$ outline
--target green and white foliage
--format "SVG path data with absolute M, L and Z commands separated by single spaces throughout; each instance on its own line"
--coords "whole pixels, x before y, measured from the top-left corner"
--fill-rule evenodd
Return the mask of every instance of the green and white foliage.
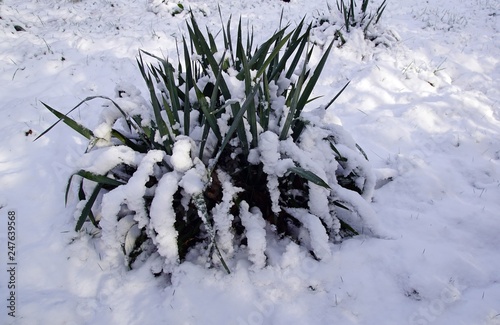
M 323 49 L 323 54 L 313 68 L 310 61 L 315 47 L 309 41 L 312 27 L 301 22 L 291 31 L 288 26 L 277 31 L 265 42 L 257 46 L 250 30 L 244 35 L 240 20 L 234 35 L 230 19 L 222 28 L 220 45 L 211 31 L 203 32 L 192 15 L 176 61 L 164 59 L 142 51 L 136 61 L 148 88 L 147 101 L 133 85 L 117 85 L 115 99 L 109 99 L 97 127 L 92 130 L 76 122 L 68 116 L 44 104 L 57 117 L 89 140 L 88 150 L 82 157 L 79 169 L 69 182 L 67 193 L 73 188 L 79 200 L 75 212 L 76 230 L 91 229 L 100 233 L 98 242 L 108 259 L 134 268 L 147 263 L 155 274 L 168 273 L 185 260 L 208 265 L 219 265 L 229 272 L 237 259 L 246 258 L 258 269 L 267 266 L 269 245 L 283 240 L 294 241 L 307 248 L 318 260 L 329 256 L 330 246 L 345 237 L 362 233 L 378 235 L 377 223 L 369 204 L 376 182 L 365 154 L 341 126 L 324 122 L 324 112 L 348 85 L 325 105 L 313 108 L 311 95 L 329 56 L 333 43 Z M 91 97 L 74 108 L 97 98 Z
M 382 35 L 385 33 L 379 30 L 377 25 L 383 14 L 386 8 L 386 0 L 384 0 L 375 10 L 369 9 L 370 0 L 361 0 L 359 4 L 356 0 L 337 0 L 336 6 L 328 5 L 328 12 L 316 18 L 313 27 L 314 41 L 320 44 L 324 43 L 322 39 L 333 39 L 337 47 L 342 47 L 348 40 L 351 33 L 359 34 L 366 39 L 372 41 L 376 44 L 389 44 L 398 36 L 394 35 Z

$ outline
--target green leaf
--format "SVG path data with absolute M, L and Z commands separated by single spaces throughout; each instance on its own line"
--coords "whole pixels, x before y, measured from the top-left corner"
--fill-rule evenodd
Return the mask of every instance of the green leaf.
M 117 187 L 117 186 L 124 185 L 125 183 L 115 179 L 110 178 L 106 176 L 97 174 L 85 170 L 81 170 L 76 173 L 75 174 L 80 176 L 84 178 L 102 185 L 109 185 Z
M 322 179 L 318 176 L 312 172 L 304 169 L 300 167 L 292 167 L 288 169 L 288 172 L 291 172 L 319 186 L 321 186 L 328 189 L 331 189 L 329 185 Z
M 129 138 L 118 131 L 114 129 L 112 129 L 111 134 L 114 138 L 119 140 L 121 143 L 135 151 L 139 152 L 144 153 L 149 149 L 143 145 L 139 145 L 130 140 Z
M 245 93 L 247 97 L 252 93 L 252 78 L 251 73 L 243 47 L 240 30 L 241 30 L 241 19 L 239 28 L 237 48 L 238 58 L 243 65 L 244 76 L 245 86 Z M 252 136 L 252 147 L 257 147 L 258 145 L 257 115 L 255 104 L 255 101 L 252 97 L 247 110 L 247 119 L 250 127 L 250 131 Z M 245 137 L 239 139 L 246 141 L 246 133 Z M 249 148 L 250 144 L 246 143 L 245 147 Z
M 224 44 L 226 50 L 229 50 L 231 61 L 234 62 L 234 54 L 232 45 L 231 32 L 230 33 L 231 27 L 231 20 L 232 16 L 230 16 L 227 22 L 227 29 L 224 25 L 220 4 L 218 4 L 218 8 L 219 16 L 221 21 Z
M 68 181 L 65 192 L 65 205 L 67 205 L 69 194 L 70 188 L 71 190 L 71 185 L 74 174 L 73 175 L 72 174 L 68 180 Z M 80 179 L 80 186 L 82 182 L 82 179 Z
M 85 102 L 87 100 L 84 100 L 66 114 L 62 114 L 48 105 L 42 102 L 45 107 L 57 117 L 60 119 L 52 125 L 37 137 L 34 141 L 37 140 L 48 132 L 56 125 L 61 121 L 62 121 L 67 125 L 80 134 L 89 140 L 94 137 L 93 132 L 89 129 L 83 126 L 72 119 L 67 115 L 75 109 Z
M 178 135 L 178 131 L 173 129 L 172 126 L 175 125 L 178 121 L 175 116 L 173 111 L 164 93 L 161 93 L 162 99 L 163 108 L 167 116 L 168 121 L 170 125 L 170 129 L 167 124 L 167 130 L 168 138 L 172 144 L 174 140 L 177 135 Z
M 368 157 L 363 149 L 357 144 L 356 143 L 356 147 L 361 153 L 367 161 L 369 161 Z
M 328 58 L 328 57 L 333 45 L 332 41 L 329 46 L 323 55 L 320 61 L 316 67 L 313 74 L 307 83 L 297 104 L 298 107 L 295 118 L 299 115 L 307 102 L 319 78 Z
M 366 12 L 369 1 L 367 0 L 363 0 L 361 10 L 364 14 Z
M 229 142 L 231 138 L 234 133 L 240 126 L 244 130 L 242 123 L 243 116 L 250 104 L 253 99 L 259 88 L 259 83 L 257 83 L 253 88 L 252 92 L 248 95 L 245 101 L 241 107 L 237 110 L 237 114 L 233 117 L 233 121 L 219 148 L 216 158 L 211 162 L 209 176 L 213 170 L 218 162 L 218 160 L 225 147 Z M 239 106 L 239 103 L 235 104 L 235 105 Z
M 307 77 L 307 74 L 305 70 L 307 65 L 307 60 L 303 66 L 302 71 L 297 82 L 297 83 L 290 93 L 287 99 L 289 107 L 289 111 L 288 113 L 280 135 L 280 140 L 284 140 L 288 137 L 289 131 L 293 123 L 296 116 L 300 114 L 300 111 L 298 107 L 299 98 L 302 87 L 304 82 Z
M 303 25 L 304 19 L 303 19 L 296 28 L 293 34 L 290 38 L 289 43 L 286 47 L 282 57 L 278 61 L 278 62 L 270 71 L 268 78 L 271 80 L 276 80 L 285 69 L 285 65 L 289 64 L 289 70 L 293 73 L 302 55 L 305 44 L 309 41 L 309 36 L 311 27 L 310 25 L 303 35 L 299 36 Z M 293 53 L 295 53 L 295 57 L 291 64 L 290 64 L 289 60 Z M 287 78 L 290 78 L 291 72 L 289 76 L 287 72 Z M 299 45 L 301 47 L 296 51 L 296 50 Z
M 220 142 L 222 139 L 222 137 L 216 120 L 215 117 L 210 110 L 210 106 L 206 99 L 204 95 L 201 91 L 196 84 L 194 86 L 200 107 L 207 122 L 217 138 Z
M 264 131 L 267 131 L 269 127 L 269 123 L 270 115 L 272 104 L 270 93 L 269 82 L 265 73 L 263 76 L 263 80 L 262 84 L 263 86 L 260 90 L 262 93 L 261 98 L 262 96 L 264 100 L 265 101 L 260 104 L 262 107 L 262 109 L 259 115 L 260 119 L 260 124 Z
M 169 62 L 168 64 L 164 64 L 164 66 L 166 74 L 166 86 L 169 92 L 170 99 L 172 111 L 176 121 L 180 123 L 180 121 L 178 113 L 181 109 L 177 87 L 175 84 L 174 80 L 173 68 L 172 66 Z
M 262 73 L 264 73 L 268 66 L 274 59 L 279 53 L 284 45 L 285 45 L 292 35 L 292 31 L 291 33 L 287 34 L 284 38 L 279 41 L 273 49 L 273 50 L 269 55 L 265 61 L 260 65 L 256 75 L 257 78 L 261 76 Z
M 338 156 L 337 160 L 339 161 L 346 162 L 347 160 L 347 158 L 343 157 L 336 147 L 333 143 L 333 141 L 329 141 L 330 147 Z
M 325 110 L 329 108 L 343 92 L 347 87 L 350 83 L 350 81 L 348 81 L 344 86 L 332 99 L 324 108 Z
M 251 70 L 263 67 L 266 60 L 266 56 L 273 43 L 278 39 L 281 39 L 286 29 L 286 27 L 281 30 L 277 32 L 268 40 L 258 48 L 248 64 Z M 240 71 L 237 76 L 238 80 L 243 80 L 244 71 Z M 277 53 L 273 54 L 276 55 Z
M 93 215 L 91 209 L 95 202 L 99 193 L 102 188 L 102 184 L 97 184 L 93 191 L 91 196 L 86 203 L 79 218 L 75 227 L 75 231 L 80 231 L 83 226 L 84 222 L 88 219 L 86 218 L 92 215 L 93 223 L 95 223 L 95 218 L 94 220 Z
M 150 93 L 150 97 L 153 108 L 155 118 L 155 122 L 163 142 L 164 149 L 168 155 L 172 155 L 172 143 L 167 141 L 167 137 L 171 138 L 168 128 L 161 114 L 162 109 L 159 101 L 156 95 L 156 90 L 151 77 L 146 71 L 142 57 L 142 54 L 137 61 L 140 68 L 141 73 Z M 148 54 L 147 52 L 144 53 Z
M 192 42 L 198 54 L 206 59 L 213 73 L 216 75 L 219 73 L 219 64 L 215 58 L 212 52 L 210 47 L 207 42 L 204 35 L 200 30 L 196 21 L 193 14 L 191 14 L 191 25 L 187 24 L 188 31 Z M 231 94 L 223 78 L 221 79 L 220 85 L 220 89 L 224 98 L 227 100 L 231 100 Z

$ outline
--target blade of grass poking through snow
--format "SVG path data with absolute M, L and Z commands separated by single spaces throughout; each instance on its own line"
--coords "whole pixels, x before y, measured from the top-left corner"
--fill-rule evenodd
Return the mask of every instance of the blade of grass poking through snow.
M 367 161 L 369 161 L 368 157 L 363 149 L 356 143 L 355 147 L 356 145 L 356 147 L 364 157 Z
M 317 185 L 325 188 L 330 189 L 330 186 L 321 178 L 314 173 L 310 171 L 304 169 L 300 167 L 292 167 L 287 170 Z
M 350 9 L 349 7 L 350 11 L 350 15 L 353 22 L 355 21 L 354 10 L 356 6 L 356 2 L 355 4 L 354 0 L 351 0 Z
M 375 20 L 374 24 L 377 24 L 383 13 L 385 9 L 386 5 L 386 0 L 384 0 L 380 6 L 378 8 L 376 14 L 371 17 L 369 21 L 366 25 L 363 30 L 363 31 L 366 36 L 367 31 L 373 20 Z
M 167 94 L 162 91 L 161 95 L 163 107 L 162 107 L 166 114 L 168 119 L 169 125 L 167 123 L 168 134 L 170 142 L 173 142 L 173 138 L 178 135 L 178 131 L 171 127 L 175 125 L 180 122 L 178 112 L 180 109 L 180 104 L 177 89 L 173 80 L 173 72 L 171 75 L 166 71 L 173 69 L 170 63 L 162 59 L 147 52 L 143 51 L 145 53 L 161 61 L 163 65 L 159 67 L 154 67 L 153 65 L 149 65 L 149 70 L 153 75 L 157 81 L 162 81 L 169 94 L 171 98 L 170 103 L 168 100 Z
M 93 205 L 95 202 L 99 193 L 102 188 L 102 184 L 97 184 L 93 191 L 91 196 L 86 203 L 78 219 L 77 223 L 75 227 L 75 231 L 80 231 L 83 226 L 84 222 L 87 220 L 88 216 L 94 224 L 95 222 L 95 218 L 94 218 L 91 210 Z
M 48 105 L 42 102 L 45 107 L 57 117 L 60 119 L 53 124 L 36 138 L 34 141 L 38 140 L 38 139 L 44 135 L 49 131 L 56 125 L 61 121 L 86 138 L 90 140 L 94 137 L 93 132 L 89 129 L 83 126 L 67 116 L 70 113 L 79 106 L 87 100 L 83 101 L 74 108 L 67 113 L 68 114 L 63 114 L 54 109 Z
M 282 50 L 278 52 L 278 54 L 273 57 L 265 70 L 263 74 L 271 74 L 273 70 L 274 71 L 280 60 L 280 52 L 282 52 Z M 274 44 L 273 46 L 273 50 L 280 43 L 281 39 L 277 39 Z M 290 40 L 289 39 L 285 47 L 286 50 L 286 47 L 290 42 Z
M 386 7 L 386 0 L 384 0 L 377 10 L 377 15 L 376 13 L 377 18 L 376 19 L 375 24 L 377 24 L 383 13 Z
M 69 177 L 65 192 L 65 205 L 67 205 L 69 194 L 70 191 L 73 178 L 74 174 Z M 82 180 L 82 178 L 79 179 L 81 186 Z
M 348 81 L 344 86 L 330 101 L 324 108 L 325 110 L 329 108 L 343 92 L 347 87 L 350 83 L 350 81 Z
M 223 71 L 222 67 L 225 61 L 226 54 L 225 50 L 220 61 L 219 67 L 215 82 L 210 99 L 210 109 L 211 115 L 215 117 L 217 113 L 217 107 L 219 100 L 219 91 L 221 83 L 224 82 L 222 75 Z

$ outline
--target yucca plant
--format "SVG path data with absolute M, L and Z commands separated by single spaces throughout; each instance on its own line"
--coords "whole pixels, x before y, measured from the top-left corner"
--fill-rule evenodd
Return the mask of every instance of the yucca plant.
M 368 28 L 372 23 L 377 24 L 381 17 L 386 7 L 386 0 L 383 1 L 374 14 L 367 11 L 368 9 L 369 0 L 362 0 L 360 10 L 356 10 L 357 5 L 355 0 L 349 0 L 349 6 L 347 6 L 344 0 L 337 1 L 337 8 L 344 18 L 344 24 L 347 32 L 349 32 L 351 27 L 355 27 L 359 26 L 363 28 L 365 33 Z
M 317 19 L 314 25 L 315 28 L 321 28 L 325 24 L 329 26 L 337 26 L 334 37 L 335 41 L 337 41 L 338 46 L 342 46 L 346 41 L 344 33 L 350 33 L 353 28 L 361 29 L 366 39 L 374 40 L 376 37 L 369 33 L 369 27 L 377 24 L 386 8 L 386 0 L 383 1 L 377 8 L 375 12 L 370 11 L 368 7 L 370 0 L 362 0 L 360 5 L 354 0 L 337 0 L 336 5 L 336 11 L 329 5 L 327 5 L 330 14 Z
M 136 61 L 148 88 L 149 104 L 133 86 L 117 87 L 117 99 L 105 99 L 110 103 L 103 112 L 100 124 L 93 131 L 67 116 L 82 104 L 101 97 L 89 97 L 65 114 L 42 104 L 62 121 L 89 140 L 89 147 L 82 158 L 81 167 L 68 182 L 67 199 L 73 185 L 79 200 L 76 210 L 76 231 L 89 227 L 99 229 L 101 242 L 108 255 L 117 257 L 121 251 L 129 268 L 155 260 L 154 273 L 167 273 L 184 260 L 208 262 L 208 265 L 220 264 L 229 272 L 233 257 L 244 254 L 258 268 L 266 266 L 266 248 L 272 235 L 278 240 L 286 238 L 307 247 L 316 258 L 321 259 L 329 254 L 329 243 L 351 235 L 376 232 L 375 221 L 365 199 L 371 199 L 375 181 L 365 154 L 341 126 L 325 123 L 322 118 L 324 112 L 345 89 L 347 84 L 326 105 L 304 112 L 327 61 L 332 45 L 326 48 L 315 68 L 311 68 L 311 57 L 315 47 L 309 42 L 311 25 L 306 26 L 303 21 L 290 31 L 288 26 L 280 29 L 263 44 L 255 46 L 252 31 L 243 32 L 240 19 L 235 36 L 231 31 L 231 18 L 222 28 L 222 47 L 210 31 L 203 32 L 192 15 L 187 25 L 188 40 L 183 39 L 177 62 L 142 51 Z

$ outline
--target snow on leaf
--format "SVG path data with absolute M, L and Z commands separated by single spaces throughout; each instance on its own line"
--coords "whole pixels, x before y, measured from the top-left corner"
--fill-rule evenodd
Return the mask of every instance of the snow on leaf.
M 325 228 L 318 217 L 309 213 L 306 209 L 297 209 L 287 208 L 286 211 L 299 221 L 309 233 L 310 246 L 314 253 L 319 259 L 323 259 L 329 257 L 331 254 L 329 243 L 329 237 L 327 233 Z
M 125 196 L 125 200 L 128 206 L 128 208 L 136 212 L 135 219 L 139 224 L 139 228 L 142 228 L 149 223 L 149 219 L 147 215 L 147 211 L 145 209 L 144 196 L 147 188 L 145 185 L 153 174 L 155 164 L 163 160 L 165 153 L 159 150 L 152 150 L 148 152 L 139 165 L 137 169 L 124 187 Z
M 229 257 L 233 254 L 234 247 L 233 246 L 233 240 L 234 236 L 232 232 L 232 223 L 234 216 L 229 212 L 233 205 L 235 196 L 244 189 L 234 186 L 231 182 L 230 176 L 226 173 L 220 170 L 217 171 L 217 176 L 222 186 L 223 196 L 221 202 L 216 204 L 212 211 L 214 223 L 214 228 L 217 233 L 217 242 L 221 250 Z
M 262 216 L 262 212 L 256 207 L 249 209 L 249 204 L 245 201 L 240 202 L 240 217 L 245 230 L 245 235 L 248 241 L 247 245 L 248 249 L 249 259 L 252 262 L 255 269 L 262 269 L 266 264 L 266 257 L 265 252 L 267 244 L 266 239 L 266 232 L 265 227 L 266 223 Z
M 185 172 L 193 166 L 192 155 L 194 144 L 193 140 L 186 136 L 178 136 L 174 144 L 172 155 L 170 162 L 175 170 L 182 173 Z
M 174 171 L 166 174 L 160 179 L 155 192 L 155 196 L 151 204 L 150 211 L 151 220 L 149 226 L 157 235 L 152 237 L 154 242 L 158 248 L 158 252 L 161 256 L 165 257 L 168 265 L 172 265 L 178 262 L 178 252 L 177 239 L 178 233 L 174 226 L 176 218 L 175 212 L 173 206 L 173 197 L 178 189 L 178 183 L 180 179 L 180 174 Z
M 93 150 L 84 155 L 79 163 L 79 167 L 84 170 L 97 174 L 103 175 L 113 168 L 120 164 L 137 165 L 143 155 L 139 154 L 127 146 L 114 146 L 112 147 L 107 147 Z

